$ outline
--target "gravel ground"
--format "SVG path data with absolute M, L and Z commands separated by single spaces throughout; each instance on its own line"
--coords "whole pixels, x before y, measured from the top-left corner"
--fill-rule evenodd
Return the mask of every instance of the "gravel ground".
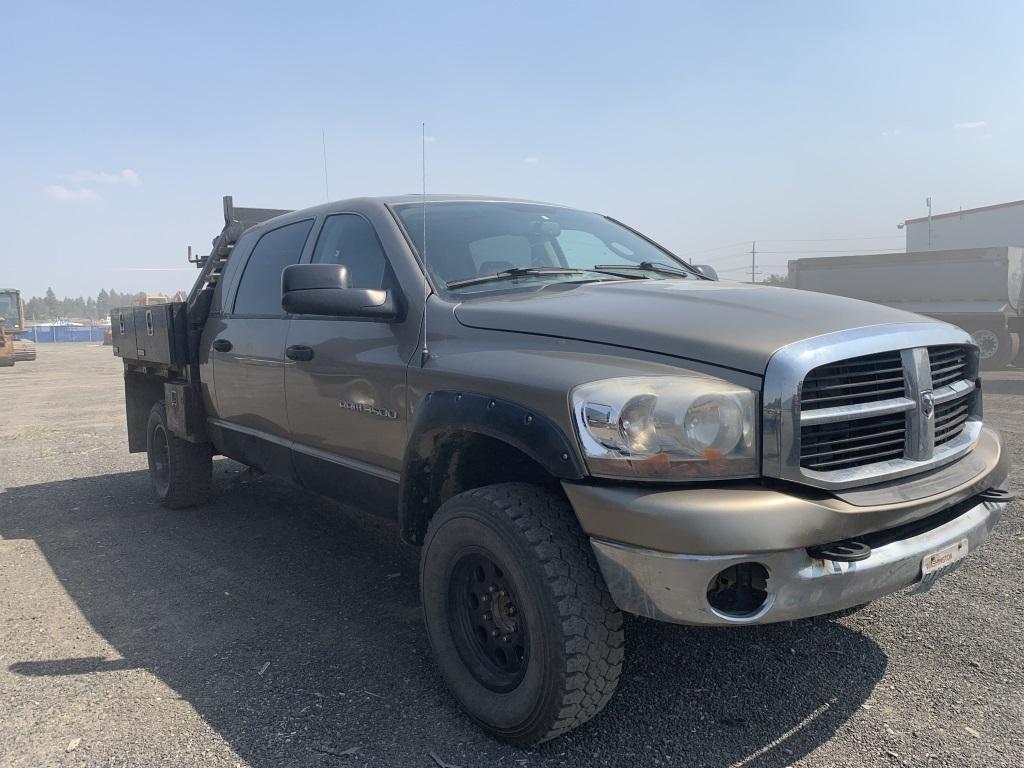
M 38 361 L 0 371 L 0 766 L 310 766 L 786 766 L 1021 766 L 1024 762 L 1024 592 L 1019 575 L 1024 532 L 1020 506 L 1011 506 L 992 540 L 956 573 L 921 597 L 894 595 L 840 620 L 816 620 L 738 630 L 699 630 L 634 619 L 627 622 L 627 663 L 618 694 L 602 716 L 569 736 L 535 750 L 513 749 L 486 738 L 461 715 L 432 664 L 418 605 L 415 550 L 400 543 L 396 529 L 380 520 L 360 516 L 272 479 L 254 477 L 226 459 L 216 461 L 217 500 L 202 509 L 169 513 L 151 501 L 143 456 L 127 454 L 119 364 L 108 349 L 91 345 L 40 345 Z M 1024 445 L 1024 370 L 986 377 L 986 418 L 1000 428 L 1019 466 Z

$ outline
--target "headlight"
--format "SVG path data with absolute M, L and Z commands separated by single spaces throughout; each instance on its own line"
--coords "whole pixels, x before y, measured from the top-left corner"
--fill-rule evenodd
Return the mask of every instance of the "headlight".
M 718 379 L 694 376 L 616 378 L 581 385 L 572 391 L 571 399 L 581 443 L 592 474 L 603 476 L 664 479 L 684 479 L 752 477 L 758 475 L 757 432 L 757 396 L 753 391 Z

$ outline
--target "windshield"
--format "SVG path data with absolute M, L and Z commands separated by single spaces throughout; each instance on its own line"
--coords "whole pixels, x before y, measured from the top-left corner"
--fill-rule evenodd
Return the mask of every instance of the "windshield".
M 0 293 L 0 316 L 4 321 L 5 325 L 9 330 L 13 328 L 20 327 L 18 307 L 18 298 L 17 294 L 11 293 Z
M 561 207 L 524 203 L 463 201 L 459 202 L 434 202 L 426 204 L 428 260 L 429 271 L 436 282 L 460 290 L 499 290 L 508 288 L 507 281 L 476 281 L 472 279 L 512 271 L 515 280 L 548 281 L 612 280 L 623 278 L 610 273 L 616 265 L 626 267 L 622 276 L 636 277 L 642 263 L 646 266 L 638 275 L 658 279 L 678 279 L 697 274 L 676 258 L 622 226 L 599 215 Z M 394 208 L 418 251 L 423 252 L 423 203 L 408 203 Z M 670 269 L 647 269 L 652 264 L 666 265 Z

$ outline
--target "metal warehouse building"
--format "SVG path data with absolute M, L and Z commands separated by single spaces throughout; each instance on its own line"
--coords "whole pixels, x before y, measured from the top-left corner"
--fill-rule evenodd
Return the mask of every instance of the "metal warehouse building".
M 1000 246 L 1024 246 L 1024 200 L 1017 201 L 906 220 L 906 251 L 911 252 L 948 250 Z

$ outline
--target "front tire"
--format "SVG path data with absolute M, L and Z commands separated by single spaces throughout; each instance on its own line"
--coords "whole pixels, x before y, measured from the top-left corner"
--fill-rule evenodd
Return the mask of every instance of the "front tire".
M 199 505 L 208 499 L 212 484 L 212 453 L 209 445 L 192 443 L 176 436 L 167 428 L 164 401 L 158 401 L 151 409 L 147 425 L 147 455 L 151 479 L 156 497 L 161 505 L 173 509 Z
M 507 483 L 470 490 L 449 499 L 431 520 L 422 550 L 420 576 L 425 623 L 434 654 L 447 685 L 466 713 L 491 735 L 519 745 L 532 745 L 555 738 L 594 717 L 603 709 L 616 689 L 622 666 L 624 638 L 621 612 L 613 605 L 587 539 L 565 499 L 534 485 Z

